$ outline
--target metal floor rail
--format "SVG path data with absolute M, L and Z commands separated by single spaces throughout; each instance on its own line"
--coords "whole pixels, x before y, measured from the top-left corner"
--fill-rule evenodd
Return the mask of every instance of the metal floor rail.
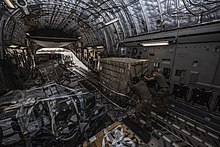
M 167 111 L 167 117 L 165 118 L 159 115 L 152 111 L 152 120 L 153 128 L 152 137 L 148 145 L 152 147 L 169 147 L 173 146 L 178 147 L 185 147 L 189 146 L 198 147 L 218 147 L 220 143 L 220 131 L 219 133 L 220 127 L 220 118 L 207 112 L 194 108 L 192 105 L 186 104 L 171 97 L 168 99 L 169 103 L 169 108 Z M 97 86 L 100 86 L 98 79 L 95 75 L 88 72 L 80 68 L 76 68 L 78 73 L 79 74 L 87 79 L 84 83 L 85 84 L 94 88 L 97 88 Z M 126 117 L 127 113 L 121 114 L 121 109 L 113 108 L 118 106 L 116 105 L 111 105 L 111 111 L 119 111 L 121 118 Z M 118 117 L 117 113 L 116 115 L 110 117 Z

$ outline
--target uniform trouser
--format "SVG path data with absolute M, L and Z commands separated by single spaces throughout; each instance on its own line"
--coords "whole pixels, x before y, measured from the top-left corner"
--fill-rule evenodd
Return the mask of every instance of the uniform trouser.
M 157 93 L 155 97 L 154 96 L 154 100 L 156 107 L 156 112 L 165 114 L 166 113 L 167 105 L 167 97 L 169 94 L 169 89 L 167 88 L 160 88 Z
M 143 119 L 145 122 L 146 120 L 146 127 L 151 127 L 151 110 L 152 106 L 151 102 L 152 104 L 151 100 L 145 100 L 141 101 L 137 104 L 135 113 L 136 117 L 138 120 Z M 142 119 L 141 114 L 142 113 L 145 115 Z

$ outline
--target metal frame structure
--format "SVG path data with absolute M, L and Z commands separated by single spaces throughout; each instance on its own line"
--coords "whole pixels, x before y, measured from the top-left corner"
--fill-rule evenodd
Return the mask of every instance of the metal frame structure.
M 118 42 L 123 42 L 124 39 L 133 36 L 151 33 L 151 32 L 160 31 L 189 26 L 210 22 L 219 19 L 220 15 L 219 11 L 220 1 L 204 0 L 147 0 L 107 0 L 103 1 L 97 0 L 65 0 L 61 1 L 55 0 L 47 1 L 49 0 L 28 0 L 26 6 L 30 14 L 24 13 L 24 8 L 17 4 L 18 2 L 14 0 L 9 0 L 15 5 L 15 9 L 10 9 L 3 1 L 0 3 L 1 19 L 1 25 L 3 30 L 1 44 L 24 44 L 26 36 L 25 33 L 34 29 L 49 28 L 62 30 L 64 32 L 71 33 L 78 36 L 81 36 L 81 42 L 83 42 L 83 46 L 94 46 L 100 44 L 105 44 L 109 52 L 113 52 L 116 50 Z M 104 24 L 116 18 L 120 20 L 107 26 Z M 6 23 L 4 25 L 3 23 L 5 19 Z

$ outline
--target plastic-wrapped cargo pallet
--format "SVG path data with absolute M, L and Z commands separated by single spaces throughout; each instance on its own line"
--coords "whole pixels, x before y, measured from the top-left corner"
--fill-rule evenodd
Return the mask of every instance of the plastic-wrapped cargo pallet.
M 143 59 L 123 58 L 102 58 L 100 64 L 101 68 L 100 73 L 100 79 L 102 83 L 103 84 L 109 88 L 115 91 L 126 94 L 127 93 L 128 93 L 130 89 L 129 90 L 128 82 L 130 82 L 131 78 L 135 76 L 140 76 L 143 72 L 143 70 L 147 67 L 148 61 L 147 59 Z

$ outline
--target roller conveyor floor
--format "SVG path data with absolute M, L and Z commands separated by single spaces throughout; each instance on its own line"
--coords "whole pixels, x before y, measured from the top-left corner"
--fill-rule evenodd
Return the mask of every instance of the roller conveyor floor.
M 195 108 L 191 105 L 183 103 L 183 101 L 177 100 L 170 96 L 168 100 L 169 102 L 169 107 L 166 118 L 163 117 L 153 112 L 152 113 L 152 118 L 153 130 L 151 138 L 147 146 L 157 147 L 161 146 L 161 147 L 165 146 L 169 147 L 170 146 L 190 146 L 201 147 L 205 146 L 210 147 L 217 147 L 220 143 L 220 137 L 219 139 L 220 134 L 219 130 L 220 128 L 218 123 L 220 118 L 219 116 L 211 114 L 203 110 Z M 123 119 L 126 115 L 119 117 Z M 93 85 L 95 82 L 92 79 Z M 155 107 L 155 105 L 152 106 Z

